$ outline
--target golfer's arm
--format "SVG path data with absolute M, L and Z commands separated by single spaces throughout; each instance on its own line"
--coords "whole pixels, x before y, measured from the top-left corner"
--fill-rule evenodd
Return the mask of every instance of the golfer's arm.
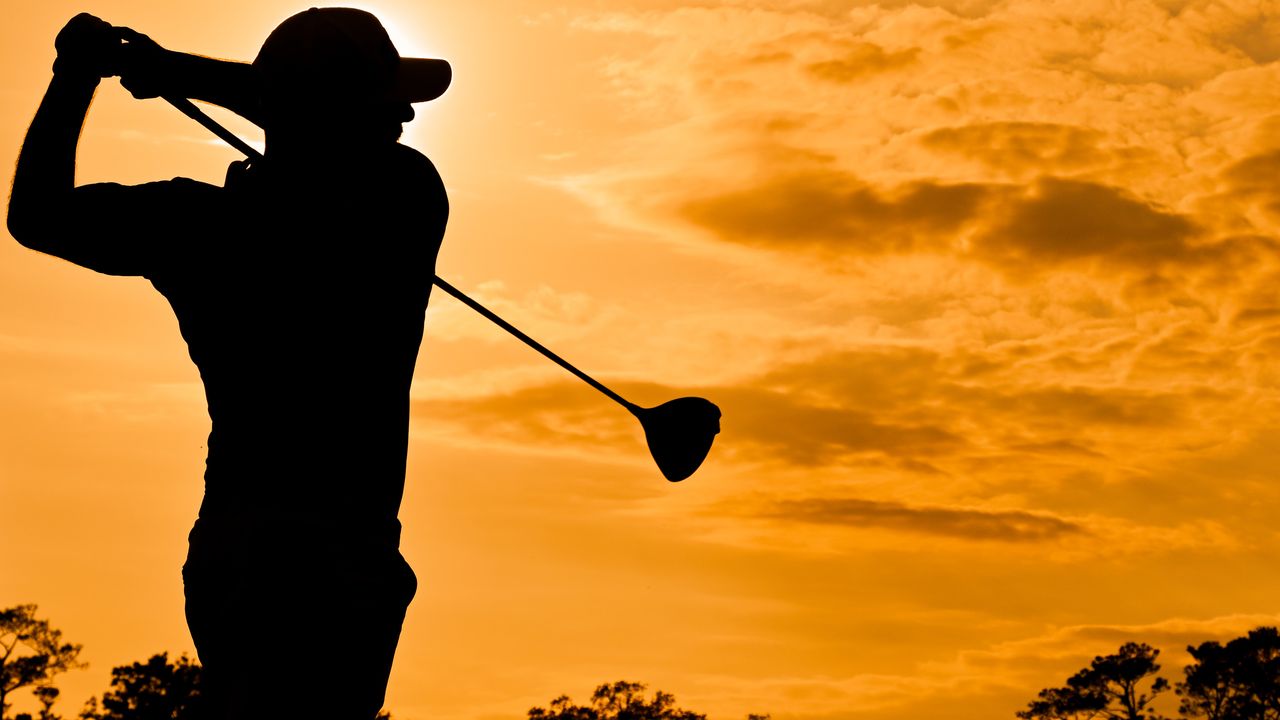
M 180 94 L 184 97 L 214 104 L 225 108 L 261 126 L 261 113 L 254 96 L 252 66 L 247 63 L 222 60 L 191 54 L 173 52 L 170 57 L 175 84 L 181 87 Z
M 18 160 L 7 215 L 8 229 L 16 240 L 29 248 L 66 258 L 67 244 L 76 240 L 67 232 L 69 221 L 77 217 L 73 197 L 77 145 L 86 114 L 99 81 L 96 77 L 65 73 L 54 75 L 27 133 Z

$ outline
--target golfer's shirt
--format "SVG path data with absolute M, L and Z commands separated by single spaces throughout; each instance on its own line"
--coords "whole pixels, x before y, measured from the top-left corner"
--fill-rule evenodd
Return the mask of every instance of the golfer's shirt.
M 409 415 L 409 387 L 423 331 L 424 315 L 448 211 L 444 187 L 431 162 L 415 151 L 397 144 L 380 156 L 364 158 L 357 165 L 292 172 L 263 161 L 219 187 L 182 178 L 137 186 L 95 185 L 77 189 L 100 213 L 125 213 L 114 226 L 137 227 L 135 236 L 121 240 L 107 273 L 144 275 L 168 299 L 203 380 L 212 422 L 201 513 L 203 519 L 261 517 L 274 522 L 384 522 L 395 518 L 403 491 Z

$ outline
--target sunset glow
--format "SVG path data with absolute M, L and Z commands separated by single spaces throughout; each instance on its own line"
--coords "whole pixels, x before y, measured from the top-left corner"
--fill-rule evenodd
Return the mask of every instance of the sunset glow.
M 386 705 L 397 720 L 511 720 L 563 693 L 584 700 L 599 682 L 643 681 L 716 720 L 770 712 L 775 720 L 985 720 L 1011 717 L 1042 689 L 1130 639 L 1160 647 L 1168 678 L 1178 677 L 1186 645 L 1280 622 L 1280 360 L 1280 4 L 1245 0 L 976 0 L 905 2 L 611 0 L 426 2 L 380 0 L 354 4 L 380 15 L 403 53 L 447 57 L 455 71 L 451 90 L 418 110 L 402 141 L 430 156 L 446 182 L 452 207 L 439 274 L 638 404 L 703 395 L 724 409 L 723 431 L 702 470 L 678 486 L 663 481 L 629 415 L 442 293 L 433 294 L 415 381 L 402 551 L 419 576 Z M 108 686 L 110 668 L 162 651 L 191 653 L 179 571 L 200 496 L 208 421 L 202 389 L 167 304 L 144 279 L 104 277 L 3 241 L 0 253 L 0 607 L 30 602 L 84 649 L 89 669 L 61 676 L 63 716 Z M 48 80 L 56 31 L 80 10 L 144 32 L 167 48 L 248 61 L 273 26 L 308 3 L 235 0 L 207 4 L 53 0 L 6 7 L 0 146 L 12 163 Z M 81 139 L 77 181 L 134 183 L 183 176 L 219 184 L 236 153 L 161 101 L 138 101 L 109 79 L 100 87 Z M 262 137 L 247 121 L 209 110 L 247 140 Z M 266 638 L 246 638 L 246 651 L 280 653 Z M 334 620 L 335 656 L 341 662 L 342 619 Z

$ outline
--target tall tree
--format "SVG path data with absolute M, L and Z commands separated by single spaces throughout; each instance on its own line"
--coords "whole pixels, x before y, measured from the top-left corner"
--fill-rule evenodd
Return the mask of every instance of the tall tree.
M 153 656 L 146 661 L 113 668 L 110 689 L 103 694 L 100 706 L 96 699 L 91 699 L 81 714 L 81 720 L 189 720 L 197 718 L 200 681 L 200 666 L 184 655 L 171 662 L 165 652 Z
M 1223 645 L 1215 640 L 1187 647 L 1194 661 L 1184 669 L 1184 680 L 1178 684 L 1176 690 L 1181 699 L 1179 711 L 1184 717 L 1211 720 L 1280 720 L 1280 634 L 1275 627 L 1260 627 Z
M 49 685 L 52 678 L 61 673 L 86 666 L 77 659 L 83 646 L 64 642 L 61 631 L 51 627 L 48 621 L 36 618 L 37 606 L 33 604 L 24 604 L 0 610 L 0 720 L 7 717 L 7 712 L 10 707 L 9 697 L 14 691 L 24 687 Z
M 1108 720 L 1166 720 L 1150 707 L 1155 698 L 1170 688 L 1168 681 L 1156 675 L 1161 667 L 1156 661 L 1159 651 L 1146 644 L 1126 643 L 1115 654 L 1095 657 L 1090 666 L 1078 672 L 1067 680 L 1067 686 L 1042 690 L 1037 699 L 1029 704 L 1027 709 L 1015 714 L 1024 720 L 1090 720 L 1097 718 Z M 1143 692 L 1143 685 L 1148 682 L 1150 686 Z

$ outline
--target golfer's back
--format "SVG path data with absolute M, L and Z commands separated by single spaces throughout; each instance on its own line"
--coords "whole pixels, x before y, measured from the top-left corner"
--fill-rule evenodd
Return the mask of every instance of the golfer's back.
M 190 182 L 183 192 L 202 213 L 189 221 L 195 224 L 192 242 L 177 240 L 148 276 L 171 303 L 205 386 L 211 421 L 202 519 L 261 517 L 280 524 L 336 522 L 373 525 L 394 521 L 403 489 L 409 413 L 409 388 L 423 329 L 424 314 L 447 214 L 443 184 L 428 160 L 407 147 L 396 145 L 343 167 L 289 167 L 267 161 L 229 178 L 226 189 Z

